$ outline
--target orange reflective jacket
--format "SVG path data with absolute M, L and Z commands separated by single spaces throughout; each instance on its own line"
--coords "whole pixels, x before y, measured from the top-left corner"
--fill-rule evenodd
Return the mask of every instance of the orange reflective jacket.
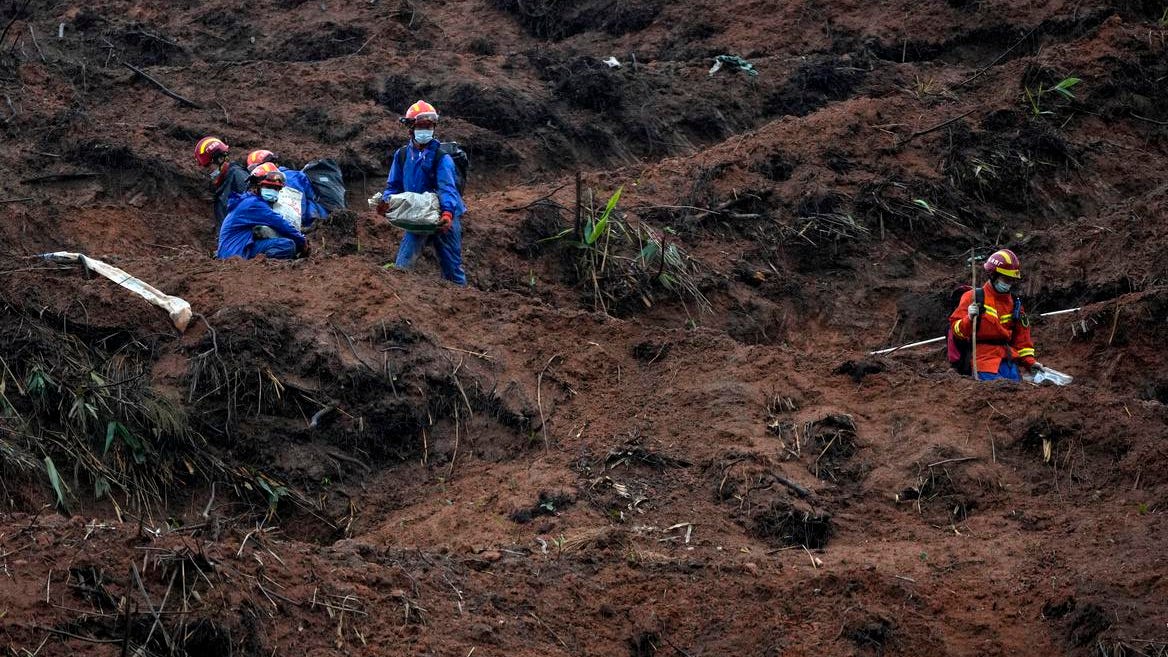
M 1013 295 L 998 293 L 988 281 L 983 285 L 985 310 L 980 316 L 977 332 L 977 371 L 997 373 L 1003 359 L 1017 362 L 1028 369 L 1035 363 L 1035 351 L 1028 322 L 1023 311 L 1020 317 L 1014 317 L 1014 299 Z M 971 338 L 972 322 L 968 315 L 967 307 L 974 301 L 974 290 L 968 290 L 964 294 L 949 318 L 949 322 L 957 339 L 968 342 Z

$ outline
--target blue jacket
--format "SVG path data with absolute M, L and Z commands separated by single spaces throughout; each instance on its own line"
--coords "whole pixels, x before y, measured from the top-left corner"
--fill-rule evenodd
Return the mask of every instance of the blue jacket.
M 444 155 L 438 163 L 435 176 L 434 160 L 442 143 L 434 138 L 420 150 L 411 141 L 406 147 L 406 155 L 402 158 L 404 170 L 399 170 L 395 151 L 383 195 L 387 196 L 404 192 L 413 192 L 417 193 L 434 192 L 438 194 L 441 212 L 451 212 L 456 219 L 466 212 L 466 208 L 456 186 L 456 178 L 455 165 L 451 157 Z
M 308 176 L 301 171 L 284 167 L 278 167 L 285 175 L 286 184 L 302 193 L 302 206 L 301 210 L 302 226 L 308 227 L 317 219 L 326 217 L 328 213 L 326 209 L 317 202 L 316 192 Z
M 281 215 L 254 193 L 232 195 L 228 203 L 229 212 L 220 229 L 218 250 L 216 256 L 220 259 L 239 257 L 246 259 L 253 257 L 252 248 L 254 241 L 252 229 L 257 226 L 267 226 L 274 230 L 277 234 L 294 242 L 298 250 L 304 248 L 305 237 Z

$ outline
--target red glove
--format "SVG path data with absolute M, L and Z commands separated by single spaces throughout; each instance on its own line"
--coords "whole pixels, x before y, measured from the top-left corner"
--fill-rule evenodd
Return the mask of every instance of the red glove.
M 449 232 L 452 226 L 453 217 L 452 213 L 448 211 L 443 211 L 440 217 L 439 231 L 443 233 Z

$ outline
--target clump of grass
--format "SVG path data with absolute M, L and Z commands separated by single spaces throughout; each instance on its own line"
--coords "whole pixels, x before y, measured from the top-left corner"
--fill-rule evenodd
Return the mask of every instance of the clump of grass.
M 1025 86 L 1024 91 L 1024 97 L 1031 112 L 1035 116 L 1047 116 L 1055 114 L 1051 109 L 1043 107 L 1043 98 L 1054 92 L 1068 101 L 1076 99 L 1071 89 L 1081 82 L 1080 78 L 1068 77 L 1047 88 L 1041 81 L 1037 86 Z
M 595 309 L 606 313 L 626 311 L 638 305 L 650 308 L 659 294 L 675 298 L 686 304 L 693 303 L 699 312 L 710 312 L 711 305 L 700 289 L 698 264 L 682 249 L 675 237 L 666 229 L 657 229 L 643 222 L 633 223 L 617 209 L 624 187 L 616 189 L 601 212 L 581 208 L 581 220 L 577 225 L 547 239 L 561 241 L 577 251 L 574 259 L 575 279 L 587 288 L 586 296 L 592 301 Z
M 110 339 L 89 342 L 76 335 L 53 329 L 29 317 L 18 325 L 9 322 L 0 332 L 0 472 L 8 476 L 44 477 L 58 507 L 67 512 L 84 499 L 108 500 L 120 516 L 124 507 L 146 517 L 163 510 L 169 491 L 179 483 L 233 482 L 242 493 L 251 487 L 264 495 L 271 506 L 283 496 L 298 497 L 273 480 L 247 468 L 233 468 L 215 456 L 202 435 L 193 428 L 184 406 L 152 387 L 150 373 L 153 349 L 133 339 L 112 350 L 106 347 Z

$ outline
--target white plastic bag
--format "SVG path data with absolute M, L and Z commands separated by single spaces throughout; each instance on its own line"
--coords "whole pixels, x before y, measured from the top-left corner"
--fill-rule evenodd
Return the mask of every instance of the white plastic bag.
M 299 190 L 286 185 L 280 191 L 278 200 L 272 207 L 299 231 L 301 229 L 302 223 L 303 192 Z
M 419 193 L 405 192 L 390 196 L 385 200 L 389 207 L 389 211 L 385 215 L 391 224 L 410 232 L 425 233 L 433 233 L 438 229 L 440 222 L 440 203 L 437 195 L 431 192 Z

